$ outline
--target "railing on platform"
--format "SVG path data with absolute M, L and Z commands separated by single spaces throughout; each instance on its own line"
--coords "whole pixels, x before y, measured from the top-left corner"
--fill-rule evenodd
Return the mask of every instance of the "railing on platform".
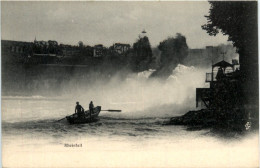
M 206 73 L 206 82 L 211 82 L 212 80 L 212 73 Z
M 216 77 L 217 73 L 218 72 L 213 72 L 213 79 L 212 77 L 212 73 L 206 73 L 206 78 L 205 82 L 217 81 Z

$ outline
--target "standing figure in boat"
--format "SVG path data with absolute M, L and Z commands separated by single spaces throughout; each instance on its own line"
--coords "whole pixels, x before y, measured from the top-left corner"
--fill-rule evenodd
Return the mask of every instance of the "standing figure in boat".
M 84 108 L 78 103 L 80 102 L 76 102 L 75 113 L 77 113 L 79 117 L 84 113 Z
M 91 116 L 93 113 L 94 105 L 92 101 L 91 101 L 89 105 L 90 118 L 91 120 Z

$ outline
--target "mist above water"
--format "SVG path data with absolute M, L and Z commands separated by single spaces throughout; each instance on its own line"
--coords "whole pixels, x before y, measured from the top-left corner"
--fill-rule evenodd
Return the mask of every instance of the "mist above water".
M 72 86 L 66 90 L 72 92 L 68 95 L 72 101 L 80 101 L 83 107 L 87 107 L 89 102 L 92 100 L 95 105 L 101 105 L 103 109 L 121 109 L 123 114 L 129 117 L 161 117 L 176 114 L 184 113 L 191 109 L 195 109 L 195 93 L 197 87 L 204 87 L 205 70 L 193 67 L 189 67 L 179 64 L 172 72 L 172 73 L 167 80 L 153 79 L 149 79 L 149 77 L 153 71 L 146 71 L 136 74 L 130 74 L 123 80 L 120 75 L 112 77 L 109 82 L 103 81 L 101 79 L 90 85 L 87 84 L 83 86 L 76 88 Z
M 6 97 L 2 98 L 3 147 L 7 153 L 3 159 L 6 166 L 13 167 L 15 163 L 28 168 L 33 163 L 28 161 L 33 156 L 39 158 L 33 165 L 57 166 L 58 167 L 72 165 L 76 162 L 81 166 L 87 165 L 94 166 L 101 160 L 113 160 L 117 156 L 115 162 L 119 167 L 127 162 L 119 162 L 127 158 L 132 158 L 128 161 L 131 166 L 144 165 L 148 167 L 165 163 L 170 167 L 177 165 L 181 167 L 189 165 L 210 167 L 213 165 L 223 167 L 252 166 L 257 165 L 257 144 L 258 136 L 254 135 L 238 141 L 221 140 L 215 135 L 208 134 L 208 130 L 188 132 L 181 126 L 162 126 L 165 117 L 179 115 L 195 108 L 195 88 L 205 86 L 204 80 L 206 69 L 178 65 L 167 80 L 149 79 L 150 71 L 146 71 L 136 74 L 129 74 L 123 78 L 119 73 L 108 81 L 101 78 L 92 83 L 78 83 L 77 79 L 71 79 L 68 84 L 62 86 L 63 94 L 56 97 L 45 97 L 37 95 L 30 97 Z M 74 112 L 75 101 L 79 101 L 87 109 L 89 100 L 93 100 L 95 105 L 101 105 L 103 109 L 121 109 L 123 113 L 100 113 L 100 121 L 90 124 L 70 125 L 66 122 L 60 122 L 56 120 Z M 84 145 L 81 149 L 64 148 L 65 143 L 76 143 Z M 57 154 L 56 150 L 60 152 L 58 159 L 54 159 Z M 95 151 L 99 154 L 98 160 L 96 160 Z M 107 166 L 106 161 L 99 166 Z M 12 162 L 15 156 L 16 162 Z M 244 157 L 240 157 L 247 153 Z M 46 163 L 46 155 L 48 160 Z
M 170 117 L 183 114 L 189 111 L 195 109 L 195 103 L 196 87 L 205 87 L 204 79 L 206 70 L 193 67 L 189 67 L 179 64 L 172 72 L 172 73 L 167 80 L 163 80 L 155 78 L 150 79 L 149 77 L 152 72 L 152 70 L 139 73 L 131 73 L 126 76 L 122 76 L 122 74 L 115 75 L 108 80 L 105 78 L 100 78 L 96 76 L 97 79 L 93 82 L 80 82 L 76 79 L 71 79 L 67 83 L 63 83 L 61 87 L 61 94 L 53 97 L 35 95 L 31 97 L 3 97 L 2 102 L 2 107 L 3 119 L 6 121 L 21 121 L 48 119 L 59 118 L 74 113 L 75 103 L 77 100 L 87 111 L 89 102 L 93 101 L 95 106 L 101 105 L 103 110 L 108 109 L 118 109 L 123 111 L 120 113 L 101 112 L 100 116 L 119 118 L 127 118 L 131 119 L 156 117 L 160 118 L 165 117 Z M 52 90 L 53 94 L 57 91 Z

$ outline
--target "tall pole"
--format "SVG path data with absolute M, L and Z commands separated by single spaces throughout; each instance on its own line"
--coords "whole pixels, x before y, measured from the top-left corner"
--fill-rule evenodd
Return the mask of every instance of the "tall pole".
M 223 57 L 223 62 L 224 60 L 224 59 L 226 52 L 221 52 L 221 53 Z
M 213 46 L 209 46 L 206 48 L 210 49 L 211 47 L 211 58 L 212 68 L 211 79 L 211 83 L 213 80 Z M 208 51 L 209 51 L 209 50 L 208 49 Z M 208 53 L 209 55 L 209 52 Z
M 211 74 L 212 78 L 211 81 L 213 81 L 213 46 L 211 46 L 212 53 L 211 51 L 212 57 L 212 76 Z

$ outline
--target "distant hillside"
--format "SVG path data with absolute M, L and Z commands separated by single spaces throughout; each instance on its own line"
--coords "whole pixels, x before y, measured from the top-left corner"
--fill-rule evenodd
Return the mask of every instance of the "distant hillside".
M 231 63 L 232 59 L 238 59 L 238 55 L 236 52 L 236 48 L 231 45 L 218 45 L 220 46 L 209 47 L 197 49 L 189 49 L 189 53 L 187 57 L 185 58 L 184 63 L 184 64 L 189 66 L 204 67 L 209 67 L 213 64 L 222 60 L 223 60 L 223 53 L 225 53 L 224 56 L 224 60 Z

